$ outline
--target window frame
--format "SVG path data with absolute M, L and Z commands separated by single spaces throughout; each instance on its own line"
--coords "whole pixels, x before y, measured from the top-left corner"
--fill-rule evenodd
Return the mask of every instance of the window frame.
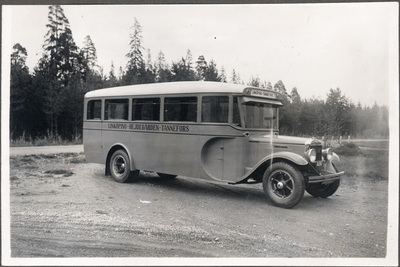
M 229 124 L 231 120 L 231 115 L 230 111 L 231 99 L 230 95 L 226 94 L 219 94 L 217 95 L 205 95 L 201 96 L 200 106 L 201 108 L 199 114 L 200 112 L 200 123 L 205 123 L 205 124 L 209 123 L 216 124 Z M 203 118 L 203 99 L 209 97 L 215 97 L 219 98 L 223 97 L 227 99 L 227 104 L 228 104 L 226 108 L 227 115 L 226 116 L 226 120 L 222 122 L 218 121 L 214 122 L 215 121 L 204 121 Z M 222 106 L 218 105 L 218 108 L 221 109 L 221 107 Z
M 103 100 L 101 99 L 90 99 L 87 101 L 86 108 L 86 120 L 93 121 L 100 121 L 104 118 L 102 116 L 103 114 Z M 95 112 L 93 112 L 93 118 L 89 118 L 90 110 L 89 106 L 91 102 L 100 102 L 100 117 L 98 118 L 97 119 L 94 115 Z
M 105 121 L 114 121 L 112 120 L 119 121 L 129 121 L 131 116 L 130 114 L 131 108 L 130 99 L 132 99 L 127 97 L 125 98 L 117 97 L 115 98 L 105 98 L 104 101 L 104 108 L 103 117 Z M 117 101 L 119 100 L 123 100 L 127 101 L 127 110 L 126 119 L 124 118 L 109 118 L 107 102 L 110 101 Z
M 148 97 L 135 97 L 135 96 L 131 98 L 129 102 L 130 106 L 130 121 L 148 121 L 157 122 L 161 122 L 162 118 L 162 113 L 163 100 L 160 96 Z M 134 105 L 133 101 L 136 100 L 141 100 L 143 99 L 158 99 L 159 110 L 158 111 L 158 118 L 157 120 L 151 119 L 153 120 L 147 120 L 139 119 L 141 120 L 134 119 Z
M 177 96 L 165 95 L 162 99 L 162 107 L 161 105 L 162 112 L 162 116 L 161 114 L 162 120 L 163 122 L 172 123 L 176 122 L 179 123 L 198 123 L 199 121 L 199 96 L 197 95 L 181 95 Z M 194 115 L 195 120 L 167 120 L 166 106 L 170 104 L 171 103 L 167 103 L 167 100 L 170 99 L 178 99 L 181 98 L 194 98 L 196 99 L 195 106 L 196 108 L 195 113 L 195 117 Z

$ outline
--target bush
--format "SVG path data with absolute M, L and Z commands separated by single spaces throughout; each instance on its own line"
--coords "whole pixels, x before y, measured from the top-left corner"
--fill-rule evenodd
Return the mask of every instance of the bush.
M 344 143 L 338 147 L 334 148 L 333 147 L 333 151 L 339 155 L 350 156 L 357 156 L 361 154 L 361 149 L 355 144 L 350 142 L 348 143 Z

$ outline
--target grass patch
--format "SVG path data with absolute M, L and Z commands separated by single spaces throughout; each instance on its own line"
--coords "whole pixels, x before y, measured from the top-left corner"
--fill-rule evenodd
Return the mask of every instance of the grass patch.
M 55 154 L 41 154 L 37 155 L 39 158 L 46 159 L 53 159 L 57 158 L 57 155 Z
M 61 157 L 78 157 L 79 155 L 79 153 L 69 152 L 64 152 L 66 153 L 62 153 L 58 154 L 60 158 Z
M 336 153 L 341 156 L 354 156 L 361 155 L 361 150 L 356 144 L 349 142 L 351 143 L 345 143 L 341 145 L 338 147 L 334 147 L 332 150 Z
M 54 136 L 51 134 L 49 132 L 47 136 L 46 136 L 33 139 L 26 137 L 24 133 L 20 138 L 14 139 L 10 138 L 10 146 L 13 147 L 37 146 L 44 146 L 65 145 L 79 145 L 83 143 L 81 135 L 74 138 L 71 138 L 71 140 L 66 139 L 62 139 L 59 135 Z
M 63 177 L 68 177 L 73 175 L 74 173 L 71 171 L 63 169 L 53 169 L 55 170 L 49 170 L 44 172 L 47 174 L 52 174 L 59 175 L 63 175 Z
M 380 151 L 364 151 L 357 155 L 339 155 L 341 161 L 335 164 L 339 170 L 344 170 L 347 177 L 358 177 L 361 179 L 367 179 L 374 182 L 388 180 L 389 166 L 389 158 L 388 151 L 378 150 Z
M 73 164 L 78 164 L 85 163 L 86 161 L 84 157 L 82 158 L 81 156 L 80 158 L 78 157 L 74 158 L 72 158 L 69 162 Z
M 18 156 L 10 157 L 10 167 L 15 168 L 33 169 L 37 169 L 38 168 L 37 163 L 35 160 L 35 157 L 33 157 L 29 155 L 26 155 L 22 157 Z

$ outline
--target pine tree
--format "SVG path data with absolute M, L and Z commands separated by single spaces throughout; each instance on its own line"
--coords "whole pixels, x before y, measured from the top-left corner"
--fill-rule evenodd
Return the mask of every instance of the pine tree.
M 127 70 L 135 68 L 138 69 L 142 67 L 144 62 L 143 58 L 142 49 L 143 49 L 142 42 L 142 27 L 136 17 L 134 19 L 134 24 L 131 28 L 132 32 L 133 31 L 130 35 L 130 51 L 125 55 L 128 59 Z
M 171 75 L 172 75 L 168 65 L 166 62 L 164 53 L 161 50 L 158 55 L 155 68 L 156 70 L 156 74 L 155 81 L 158 82 L 167 82 L 171 80 Z
M 193 62 L 193 57 L 191 52 L 190 49 L 188 49 L 186 54 L 185 61 L 187 63 L 185 63 L 188 69 L 192 72 L 193 72 L 192 74 L 194 75 L 193 66 L 192 68 Z
M 145 66 L 145 76 L 143 80 L 141 81 L 144 83 L 154 83 L 156 79 L 156 69 L 153 65 L 152 61 L 151 52 L 149 48 L 147 51 L 147 60 Z
M 227 83 L 227 80 L 224 67 L 222 65 L 221 70 L 220 81 L 224 83 Z
M 289 122 L 288 128 L 290 129 L 290 134 L 293 135 L 299 135 L 301 130 L 301 115 L 302 105 L 301 98 L 298 92 L 296 87 L 294 87 L 291 92 L 291 99 L 290 103 L 287 103 L 287 108 L 286 106 L 287 114 L 287 119 Z
M 68 79 L 71 73 L 78 71 L 78 64 L 79 55 L 78 48 L 73 39 L 68 19 L 66 17 L 63 10 L 60 6 L 57 5 L 53 6 L 49 6 L 49 14 L 48 16 L 49 22 L 46 26 L 48 31 L 45 37 L 45 42 L 43 46 L 45 55 L 47 55 L 48 63 L 53 71 L 58 82 L 64 85 L 68 84 Z
M 274 86 L 274 90 L 278 92 L 283 96 L 281 97 L 287 98 L 291 97 L 289 96 L 285 87 L 285 86 L 281 80 L 279 80 Z
M 292 103 L 296 103 L 297 104 L 301 102 L 301 98 L 296 87 L 295 86 L 292 90 L 290 96 L 291 94 L 291 99 Z
M 348 99 L 344 96 L 339 88 L 334 89 L 336 90 L 330 89 L 328 96 L 327 94 L 326 106 L 324 114 L 326 123 L 326 132 L 332 134 L 337 135 L 348 134 L 349 132 L 345 124 L 346 117 L 345 115 L 350 107 Z
M 237 74 L 234 68 L 232 71 L 231 79 L 231 83 L 238 84 L 240 84 L 241 83 L 240 76 L 238 73 Z
M 84 45 L 80 51 L 81 51 L 81 55 L 83 63 L 82 70 L 84 79 L 85 79 L 87 75 L 94 74 L 100 74 L 98 73 L 99 67 L 97 61 L 97 52 L 94 44 L 90 36 L 88 35 L 87 34 L 84 41 Z
M 115 68 L 113 62 L 111 62 L 110 72 L 109 73 L 106 85 L 108 86 L 106 87 L 113 87 L 118 86 L 118 80 L 116 76 L 115 75 Z
M 49 22 L 46 26 L 48 29 L 43 46 L 44 52 L 34 73 L 43 77 L 35 80 L 43 84 L 39 86 L 44 86 L 45 96 L 45 111 L 48 116 L 50 128 L 50 133 L 54 138 L 58 136 L 59 130 L 60 120 L 65 120 L 65 117 L 60 117 L 65 105 L 66 98 L 70 96 L 67 89 L 69 81 L 76 75 L 80 73 L 80 63 L 82 60 L 78 52 L 78 48 L 74 42 L 68 19 L 66 17 L 63 10 L 59 5 L 49 6 L 49 12 L 48 16 Z M 59 131 L 64 133 L 63 137 L 69 134 L 69 126 L 63 123 L 63 128 Z
M 221 81 L 221 77 L 218 75 L 218 71 L 216 65 L 213 60 L 211 60 L 208 65 L 206 69 L 205 76 L 205 80 L 208 81 L 214 81 L 219 82 Z
M 131 28 L 132 32 L 130 35 L 130 51 L 126 55 L 128 61 L 125 74 L 123 76 L 123 81 L 125 85 L 142 83 L 144 79 L 146 73 L 142 50 L 144 49 L 142 45 L 142 27 L 135 16 L 134 24 Z
M 207 65 L 207 63 L 203 55 L 200 55 L 198 58 L 197 62 L 196 60 L 196 79 L 200 81 L 202 81 L 206 80 Z
M 261 82 L 260 81 L 259 77 L 254 77 L 252 76 L 248 84 L 248 85 L 256 87 L 260 87 Z
M 171 79 L 173 81 L 196 81 L 195 72 L 192 67 L 192 56 L 190 50 L 188 50 L 185 58 L 183 58 L 178 62 L 172 62 L 171 73 L 172 74 Z
M 35 119 L 32 115 L 36 108 L 31 104 L 34 102 L 32 92 L 32 78 L 26 65 L 27 50 L 18 43 L 13 46 L 13 51 L 11 55 L 10 99 L 10 128 L 11 138 L 14 140 L 23 137 L 28 141 L 32 136 L 32 130 Z

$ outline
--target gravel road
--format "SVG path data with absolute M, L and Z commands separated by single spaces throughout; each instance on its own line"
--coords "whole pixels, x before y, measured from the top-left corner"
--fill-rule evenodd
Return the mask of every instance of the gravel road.
M 388 180 L 367 181 L 360 177 L 344 177 L 341 186 L 335 195 L 327 199 L 314 198 L 306 193 L 303 200 L 294 209 L 283 209 L 272 206 L 265 200 L 261 185 L 230 185 L 210 182 L 178 176 L 174 179 L 163 179 L 152 173 L 141 172 L 139 180 L 135 183 L 121 184 L 104 175 L 104 166 L 86 163 L 80 146 L 73 146 L 60 152 L 52 151 L 49 155 L 47 147 L 39 151 L 34 149 L 21 156 L 19 149 L 10 149 L 11 258 L 94 257 L 135 257 L 220 258 L 244 258 L 263 260 L 266 265 L 269 258 L 345 258 L 384 258 L 386 254 L 388 201 Z

